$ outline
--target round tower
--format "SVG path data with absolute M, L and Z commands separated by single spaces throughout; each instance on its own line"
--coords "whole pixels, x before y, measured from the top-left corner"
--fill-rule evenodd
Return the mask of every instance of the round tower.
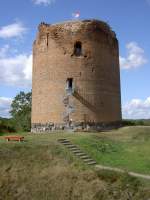
M 106 23 L 98 20 L 85 20 L 81 21 L 74 21 L 51 25 L 43 23 L 39 24 L 39 30 L 35 41 L 33 45 L 33 68 L 32 91 L 32 132 L 47 131 L 57 129 L 61 129 L 70 128 L 74 129 L 91 128 L 99 129 L 102 125 L 115 123 L 121 121 L 121 107 L 120 84 L 119 56 L 118 41 L 115 34 Z

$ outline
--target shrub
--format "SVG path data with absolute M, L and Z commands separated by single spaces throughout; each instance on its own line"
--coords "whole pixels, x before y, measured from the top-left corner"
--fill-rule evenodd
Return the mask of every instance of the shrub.
M 16 132 L 15 124 L 14 123 L 12 119 L 0 118 L 0 133 L 12 132 Z

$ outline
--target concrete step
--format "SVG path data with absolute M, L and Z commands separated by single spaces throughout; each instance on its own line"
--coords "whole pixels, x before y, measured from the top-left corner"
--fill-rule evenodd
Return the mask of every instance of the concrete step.
M 65 138 L 61 138 L 57 140 L 60 142 L 61 141 L 67 141 L 65 140 L 69 141 Z
M 75 153 L 75 155 L 80 156 L 85 156 L 86 154 L 82 152 L 80 153 Z
M 58 139 L 59 142 L 64 141 L 69 141 L 67 139 L 63 138 L 62 139 Z
M 90 165 L 94 165 L 98 164 L 94 161 L 90 161 L 92 162 L 87 162 L 86 164 Z
M 89 159 L 91 158 L 87 155 L 81 155 L 80 158 L 83 159 Z
M 79 148 L 75 147 L 68 147 L 71 151 L 76 150 L 81 150 Z
M 61 142 L 61 144 L 66 145 L 64 146 L 71 145 L 71 143 L 67 142 Z
M 84 153 L 80 150 L 72 150 L 73 153 Z
M 88 159 L 83 159 L 84 162 L 96 162 L 92 159 L 90 158 Z
M 69 145 L 65 145 L 69 148 L 75 148 L 78 147 L 72 144 L 67 144 Z
M 61 142 L 62 144 L 67 145 L 73 145 L 69 142 Z
M 70 143 L 70 141 L 66 140 L 59 140 L 61 141 L 57 141 L 63 144 L 66 143 Z

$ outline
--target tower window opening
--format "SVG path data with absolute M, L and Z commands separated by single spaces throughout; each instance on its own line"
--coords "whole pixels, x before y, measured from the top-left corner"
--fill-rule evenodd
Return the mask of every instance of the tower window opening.
M 73 87 L 73 78 L 68 78 L 67 81 L 67 87 L 68 89 L 72 89 Z
M 79 56 L 83 55 L 82 54 L 82 43 L 80 42 L 76 42 L 74 46 L 74 55 Z

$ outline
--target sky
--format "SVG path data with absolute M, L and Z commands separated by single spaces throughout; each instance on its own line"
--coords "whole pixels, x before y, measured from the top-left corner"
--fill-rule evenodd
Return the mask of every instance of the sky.
M 119 41 L 120 61 L 121 87 L 122 111 L 123 118 L 133 119 L 150 118 L 150 0 L 80 0 L 1 0 L 0 9 L 0 117 L 10 117 L 9 112 L 11 103 L 14 97 L 21 91 L 27 92 L 31 90 L 32 66 L 32 45 L 36 35 L 38 26 L 42 21 L 50 24 L 71 20 L 94 19 L 102 20 L 108 23 L 116 33 Z

